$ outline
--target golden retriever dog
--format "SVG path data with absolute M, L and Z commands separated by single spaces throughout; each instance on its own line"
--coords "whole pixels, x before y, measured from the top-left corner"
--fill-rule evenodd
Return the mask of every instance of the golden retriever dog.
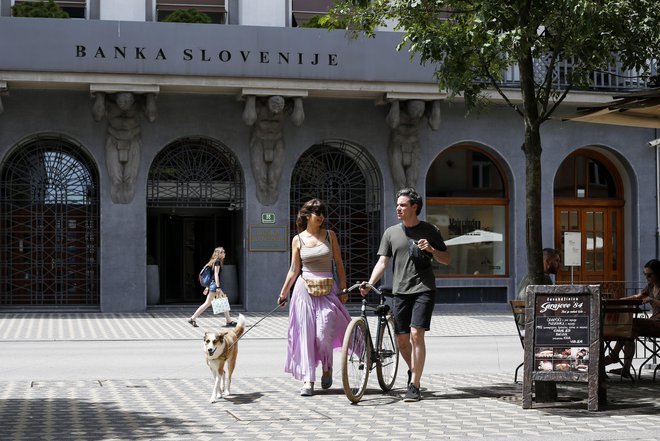
M 205 358 L 214 378 L 214 384 L 210 400 L 213 403 L 224 396 L 229 396 L 232 376 L 235 366 L 238 353 L 238 340 L 245 331 L 245 317 L 241 314 L 239 314 L 238 322 L 235 328 L 222 329 L 216 332 L 206 332 L 203 337 Z M 227 372 L 225 372 L 225 364 L 227 364 Z

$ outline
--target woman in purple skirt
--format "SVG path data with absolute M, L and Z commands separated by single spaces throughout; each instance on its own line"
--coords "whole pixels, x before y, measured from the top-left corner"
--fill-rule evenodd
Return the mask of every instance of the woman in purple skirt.
M 325 205 L 319 199 L 312 199 L 303 205 L 298 214 L 296 222 L 298 233 L 293 239 L 291 244 L 292 254 L 290 267 L 278 298 L 280 304 L 285 305 L 288 294 L 293 286 L 289 315 L 288 343 L 285 370 L 303 383 L 301 396 L 313 396 L 317 365 L 321 364 L 323 372 L 321 383 L 323 389 L 329 388 L 332 383 L 333 350 L 341 348 L 345 331 L 351 317 L 343 304 L 348 300 L 348 294 L 339 292 L 346 288 L 346 277 L 338 241 L 335 233 L 323 227 L 327 211 Z M 339 286 L 333 282 L 327 294 L 307 287 L 307 283 L 312 284 L 315 279 L 333 279 L 333 259 L 339 281 Z

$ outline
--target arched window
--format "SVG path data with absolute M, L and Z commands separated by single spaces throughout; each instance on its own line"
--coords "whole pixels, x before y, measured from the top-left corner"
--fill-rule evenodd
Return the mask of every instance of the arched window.
M 98 272 L 99 220 L 98 175 L 95 164 L 82 152 L 81 147 L 57 136 L 48 135 L 33 138 L 19 145 L 1 169 L 0 188 L 0 304 L 67 305 L 93 305 L 99 303 Z
M 460 145 L 448 149 L 438 156 L 428 172 L 426 183 L 426 219 L 438 227 L 444 238 L 452 257 L 450 266 L 436 265 L 435 270 L 436 276 L 503 276 L 508 273 L 507 266 L 508 197 L 506 183 L 503 172 L 492 156 L 477 147 L 466 145 Z
M 380 226 L 382 221 L 381 204 L 381 179 L 374 161 L 365 154 L 363 150 L 342 141 L 327 141 L 312 147 L 302 154 L 293 170 L 291 182 L 290 209 L 292 234 L 296 233 L 295 220 L 300 207 L 311 198 L 320 198 L 328 207 L 328 227 L 336 231 L 341 246 L 348 283 L 359 280 L 369 274 L 377 258 L 377 252 L 381 234 Z

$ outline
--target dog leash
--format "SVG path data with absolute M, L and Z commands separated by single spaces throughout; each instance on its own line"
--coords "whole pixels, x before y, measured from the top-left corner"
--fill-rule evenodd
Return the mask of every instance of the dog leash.
M 268 317 L 280 308 L 286 303 L 286 301 L 281 303 L 280 303 L 272 310 L 265 315 L 255 323 L 248 328 L 227 350 L 230 350 L 233 346 L 237 344 L 239 340 L 243 338 L 246 334 L 256 326 L 262 321 Z

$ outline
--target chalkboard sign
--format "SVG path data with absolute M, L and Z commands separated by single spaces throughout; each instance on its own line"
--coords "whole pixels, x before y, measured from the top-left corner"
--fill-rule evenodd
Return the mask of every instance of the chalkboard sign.
M 537 294 L 535 298 L 535 316 L 534 371 L 578 372 L 587 372 L 589 363 L 590 325 L 590 293 L 578 293 L 570 295 L 559 295 Z
M 598 286 L 588 285 L 538 285 L 527 287 L 527 302 L 525 326 L 525 356 L 523 388 L 523 408 L 530 408 L 532 401 L 532 383 L 536 381 L 557 382 L 589 382 L 589 410 L 598 410 L 598 363 L 600 355 L 600 291 Z

